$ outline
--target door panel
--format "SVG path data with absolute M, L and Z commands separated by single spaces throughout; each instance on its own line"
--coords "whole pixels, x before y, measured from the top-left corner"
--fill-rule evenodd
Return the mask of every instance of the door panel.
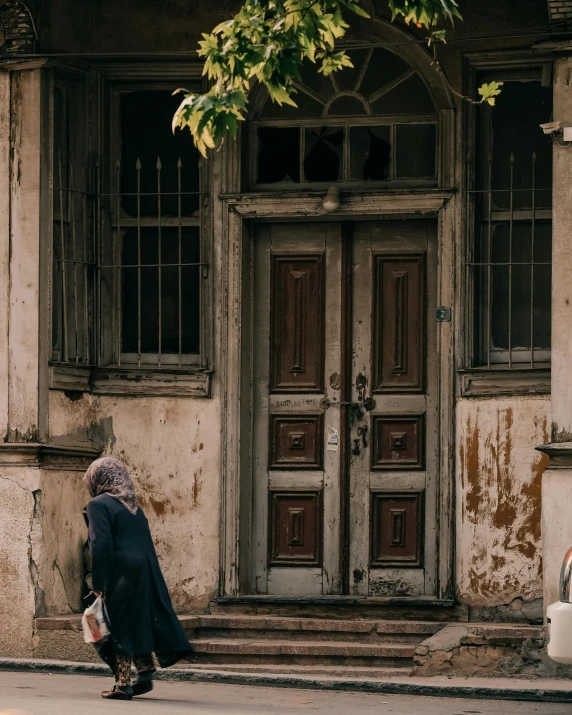
M 368 396 L 374 399 L 370 410 L 363 408 L 357 413 L 350 431 L 350 515 L 350 592 L 365 596 L 418 596 L 435 594 L 435 510 L 437 466 L 436 414 L 436 339 L 434 323 L 436 274 L 435 230 L 432 221 L 416 221 L 363 222 L 354 226 L 354 242 L 352 400 L 361 404 Z
M 437 260 L 435 222 L 422 220 L 354 223 L 351 230 L 351 291 L 342 277 L 342 224 L 275 224 L 257 227 L 254 238 L 253 365 L 253 535 L 251 592 L 282 595 L 320 595 L 341 593 L 342 554 L 347 554 L 345 566 L 350 593 L 365 596 L 415 596 L 435 594 L 436 564 L 435 513 L 437 470 L 436 349 L 435 308 Z M 340 403 L 344 364 L 352 383 L 351 406 Z M 341 461 L 341 434 L 346 434 L 348 459 Z M 341 520 L 342 506 L 350 514 L 345 530 Z M 342 345 L 351 346 L 351 355 L 342 356 Z M 348 310 L 352 321 L 343 320 Z
M 254 254 L 254 379 L 255 385 L 253 451 L 254 458 L 253 551 L 254 562 L 252 589 L 254 593 L 315 595 L 339 593 L 340 495 L 339 482 L 340 474 L 339 445 L 333 444 L 340 431 L 340 410 L 323 410 L 323 399 L 339 400 L 339 389 L 330 385 L 329 376 L 340 373 L 341 336 L 338 316 L 341 302 L 341 259 L 340 228 L 339 224 L 274 224 L 256 228 Z

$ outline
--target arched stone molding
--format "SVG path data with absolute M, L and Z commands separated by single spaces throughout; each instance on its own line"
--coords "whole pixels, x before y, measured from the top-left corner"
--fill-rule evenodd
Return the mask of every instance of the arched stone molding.
M 37 34 L 33 18 L 29 9 L 25 3 L 20 0 L 0 0 L 0 53 L 6 55 L 33 54 L 37 49 Z
M 369 19 L 358 18 L 353 24 L 340 47 L 360 45 L 361 46 L 385 44 L 390 45 L 386 48 L 403 58 L 424 81 L 432 97 L 437 112 L 443 110 L 454 109 L 454 103 L 452 95 L 442 74 L 436 70 L 432 63 L 432 59 L 425 46 L 418 44 L 413 36 L 396 25 L 387 21 L 373 16 Z M 267 99 L 267 92 L 263 86 L 256 84 L 250 96 L 250 108 L 249 117 L 253 119 L 259 112 Z M 566 3 L 572 5 L 572 0 L 565 0 Z M 564 0 L 550 0 L 549 1 L 561 2 Z

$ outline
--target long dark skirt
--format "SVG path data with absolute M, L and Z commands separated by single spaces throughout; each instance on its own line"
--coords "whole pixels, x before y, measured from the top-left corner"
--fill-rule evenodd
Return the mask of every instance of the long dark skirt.
M 104 592 L 109 619 L 111 637 L 96 648 L 101 657 L 112 668 L 117 656 L 132 656 L 155 653 L 161 667 L 168 667 L 187 655 L 192 649 L 172 606 L 164 579 L 157 558 L 146 517 L 141 508 L 134 515 L 122 504 L 107 494 L 102 494 L 91 501 L 86 508 L 92 564 L 92 577 L 93 591 Z

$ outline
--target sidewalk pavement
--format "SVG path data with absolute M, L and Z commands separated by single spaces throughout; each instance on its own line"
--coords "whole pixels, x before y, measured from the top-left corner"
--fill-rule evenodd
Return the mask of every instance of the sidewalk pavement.
M 437 676 L 428 678 L 397 676 L 381 679 L 265 674 L 219 671 L 214 664 L 212 670 L 195 669 L 191 666 L 181 668 L 164 670 L 157 672 L 157 679 L 166 681 L 223 683 L 227 684 L 320 690 L 327 690 L 439 697 L 562 703 L 572 703 L 572 681 L 563 679 L 468 678 Z M 62 661 L 0 658 L 0 671 L 47 673 L 54 674 L 109 675 L 110 671 L 105 665 Z

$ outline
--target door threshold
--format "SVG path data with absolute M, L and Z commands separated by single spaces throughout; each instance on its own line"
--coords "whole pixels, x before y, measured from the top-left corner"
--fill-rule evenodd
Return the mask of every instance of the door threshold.
M 368 606 L 398 606 L 409 607 L 414 606 L 432 608 L 452 608 L 458 605 L 454 599 L 439 599 L 431 596 L 403 597 L 361 597 L 341 595 L 311 596 L 285 596 L 260 594 L 258 595 L 222 596 L 216 598 L 216 603 L 220 605 L 253 605 L 257 604 L 296 605 Z

